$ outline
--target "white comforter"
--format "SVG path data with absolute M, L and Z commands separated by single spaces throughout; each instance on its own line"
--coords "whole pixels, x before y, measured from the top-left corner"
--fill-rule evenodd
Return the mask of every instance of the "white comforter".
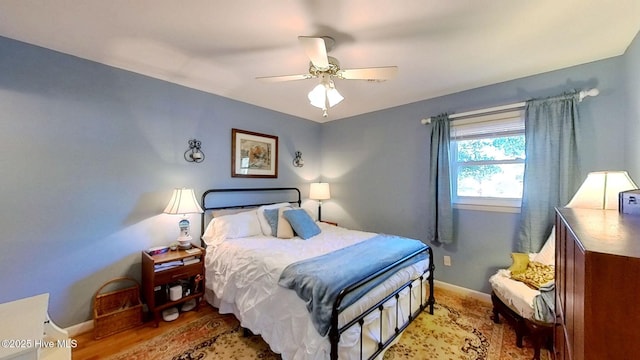
M 286 289 L 278 285 L 280 274 L 286 266 L 294 262 L 324 254 L 369 239 L 377 234 L 350 230 L 322 223 L 318 223 L 322 230 L 321 234 L 306 240 L 297 238 L 281 239 L 265 236 L 258 236 L 227 240 L 218 245 L 207 247 L 206 264 L 206 286 L 214 292 L 208 296 L 208 301 L 218 308 L 221 313 L 234 313 L 243 326 L 262 336 L 274 352 L 282 354 L 283 359 L 329 359 L 330 349 L 328 338 L 320 336 L 313 325 L 304 303 L 293 290 Z M 371 306 L 405 282 L 422 274 L 428 266 L 428 259 L 403 269 L 340 314 L 341 325 Z M 343 334 L 340 340 L 339 359 L 359 358 L 359 329 L 357 325 Z M 375 311 L 365 319 L 364 344 L 366 354 L 376 346 L 379 336 L 378 330 L 380 313 Z M 394 311 L 385 311 L 383 315 L 383 327 L 390 329 L 395 328 L 395 308 L 395 300 L 391 300 L 384 305 Z M 412 311 L 419 306 L 421 288 L 417 285 L 412 292 Z M 409 316 L 408 301 L 401 298 L 400 316 L 403 322 Z M 382 338 L 387 339 L 386 330 Z M 408 290 L 403 295 L 407 298 Z

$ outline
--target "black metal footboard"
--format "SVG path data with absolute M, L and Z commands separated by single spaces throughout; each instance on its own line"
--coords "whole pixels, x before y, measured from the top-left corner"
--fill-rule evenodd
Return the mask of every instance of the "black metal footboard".
M 360 326 L 360 359 L 363 360 L 363 330 L 364 318 L 371 313 L 375 311 L 380 311 L 380 341 L 375 352 L 366 359 L 372 359 L 377 356 L 392 343 L 411 322 L 415 320 L 420 313 L 428 306 L 430 315 L 433 315 L 435 299 L 433 283 L 435 266 L 433 260 L 433 252 L 431 248 L 427 246 L 426 248 L 415 252 L 395 262 L 373 274 L 350 285 L 343 289 L 339 294 L 332 309 L 331 326 L 329 332 L 329 338 L 331 346 L 331 351 L 330 358 L 334 360 L 338 359 L 338 344 L 340 340 L 341 334 L 357 324 Z M 412 258 L 426 252 L 429 263 L 428 269 L 423 272 L 418 278 L 409 280 L 393 292 L 347 323 L 340 327 L 338 323 L 340 305 L 344 297 L 372 279 L 407 261 Z M 388 339 L 383 339 L 382 313 L 384 308 L 384 304 L 392 298 L 396 298 L 395 309 L 396 314 L 395 319 L 396 322 L 394 331 Z M 409 287 L 409 309 L 410 313 L 407 321 L 399 325 L 399 320 L 400 292 Z M 415 312 L 411 312 L 413 307 L 411 293 L 413 285 L 417 280 L 419 282 L 420 290 L 420 303 L 418 308 Z M 423 296 L 423 288 L 425 279 L 428 283 L 429 289 L 429 296 L 425 299 Z

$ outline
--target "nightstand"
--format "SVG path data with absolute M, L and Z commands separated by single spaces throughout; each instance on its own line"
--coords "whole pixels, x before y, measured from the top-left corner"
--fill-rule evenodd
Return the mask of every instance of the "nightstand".
M 159 322 L 160 314 L 163 310 L 182 304 L 195 298 L 197 309 L 204 294 L 204 268 L 205 252 L 203 248 L 194 245 L 190 250 L 177 250 L 155 255 L 150 255 L 143 250 L 142 255 L 142 292 L 146 303 L 157 327 Z M 182 295 L 179 299 L 174 301 L 170 300 L 169 289 L 176 286 L 182 286 Z

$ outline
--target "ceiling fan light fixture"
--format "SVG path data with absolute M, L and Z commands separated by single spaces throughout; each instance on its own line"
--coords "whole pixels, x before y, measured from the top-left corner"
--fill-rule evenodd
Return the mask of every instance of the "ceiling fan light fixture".
M 319 84 L 308 93 L 308 98 L 312 106 L 317 107 L 321 109 L 326 109 L 326 89 L 324 84 Z
M 327 89 L 326 95 L 329 105 L 329 107 L 332 107 L 336 105 L 341 102 L 345 98 L 334 88 L 336 87 L 332 87 Z
M 321 109 L 325 110 L 334 106 L 341 102 L 344 98 L 337 90 L 333 81 L 328 74 L 321 74 L 320 79 L 320 83 L 313 88 L 308 94 L 308 98 L 311 104 L 312 105 Z

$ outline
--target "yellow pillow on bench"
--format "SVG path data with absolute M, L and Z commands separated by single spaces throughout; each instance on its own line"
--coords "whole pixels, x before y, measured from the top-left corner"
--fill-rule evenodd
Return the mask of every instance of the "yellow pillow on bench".
M 529 255 L 525 253 L 512 253 L 511 256 L 513 261 L 511 266 L 509 269 L 511 272 L 511 274 L 519 274 L 524 272 L 528 269 L 527 268 L 529 261 Z
M 511 278 L 515 280 L 520 281 L 524 283 L 530 287 L 537 290 L 542 286 L 554 280 L 555 271 L 554 266 L 548 265 L 533 261 L 528 263 L 526 271 L 516 274 L 512 273 Z

